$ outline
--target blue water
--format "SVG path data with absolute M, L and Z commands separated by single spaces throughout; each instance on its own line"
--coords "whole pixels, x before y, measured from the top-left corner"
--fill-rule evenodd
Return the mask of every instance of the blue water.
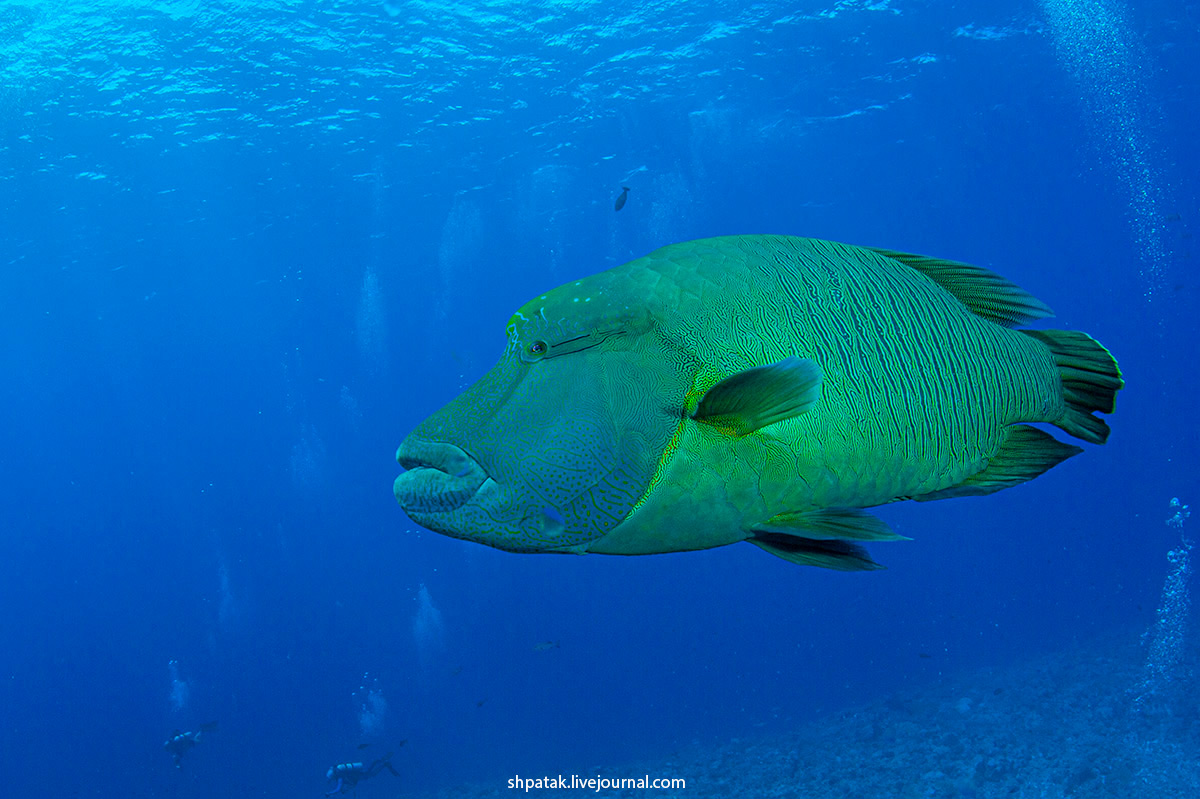
M 329 764 L 395 752 L 400 783 L 364 782 L 360 796 L 394 796 L 527 772 L 621 763 L 689 744 L 790 727 L 838 709 L 988 664 L 1008 664 L 1097 636 L 1149 629 L 1181 530 L 1165 525 L 1170 497 L 1198 502 L 1197 256 L 1200 4 L 1184 2 L 678 2 L 443 3 L 289 0 L 0 0 L 0 795 L 70 797 L 320 796 Z M 541 291 L 689 237 L 762 232 L 805 235 L 955 258 L 993 268 L 1053 306 L 1058 327 L 1085 329 L 1116 353 L 1126 377 L 1109 441 L 1022 487 L 984 498 L 885 507 L 879 514 L 912 541 L 872 547 L 888 571 L 853 575 L 797 567 L 744 544 L 698 553 L 633 558 L 514 555 L 420 531 L 392 499 L 395 446 L 412 427 L 492 366 L 511 311 Z M 170 732 L 217 720 L 220 726 L 175 768 L 161 746 Z M 624 210 L 612 211 L 621 185 L 632 187 Z

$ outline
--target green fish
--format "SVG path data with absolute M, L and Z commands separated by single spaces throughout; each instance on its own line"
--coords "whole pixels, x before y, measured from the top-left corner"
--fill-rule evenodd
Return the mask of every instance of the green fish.
M 704 549 L 745 541 L 794 563 L 844 570 L 879 569 L 862 544 L 904 538 L 863 509 L 909 499 L 920 501 L 987 494 L 1028 481 L 1082 450 L 1028 424 L 1048 423 L 1085 442 L 1104 443 L 1110 428 L 1096 413 L 1111 413 L 1123 380 L 1113 355 L 1087 335 L 1076 331 L 1016 329 L 1052 313 L 1047 306 L 1002 277 L 980 267 L 905 253 L 799 237 L 752 235 L 705 239 L 667 246 L 642 258 L 540 295 L 519 309 L 507 325 L 507 346 L 499 363 L 466 391 L 420 425 L 400 445 L 394 495 L 409 517 L 429 530 L 511 551 L 639 555 Z

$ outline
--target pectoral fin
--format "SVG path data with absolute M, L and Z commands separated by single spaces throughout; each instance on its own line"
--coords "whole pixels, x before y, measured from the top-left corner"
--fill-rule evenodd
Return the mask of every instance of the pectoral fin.
M 821 369 L 814 361 L 793 356 L 777 363 L 751 368 L 727 377 L 708 390 L 700 401 L 693 416 L 696 420 L 728 431 L 737 436 L 746 435 L 769 425 L 801 414 L 812 408 L 821 396 Z

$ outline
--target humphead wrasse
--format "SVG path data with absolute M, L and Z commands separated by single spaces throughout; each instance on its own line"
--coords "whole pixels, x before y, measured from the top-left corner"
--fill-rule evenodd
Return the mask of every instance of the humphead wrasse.
M 395 497 L 414 522 L 437 532 L 516 552 L 651 554 L 712 548 L 745 540 L 794 563 L 844 570 L 879 569 L 862 544 L 902 538 L 864 509 L 893 502 L 983 495 L 1023 483 L 1083 450 L 1028 424 L 1048 423 L 1085 442 L 1104 443 L 1110 428 L 1096 413 L 1111 413 L 1123 380 L 1108 350 L 1082 332 L 1016 328 L 1052 313 L 1043 303 L 988 269 L 917 255 L 798 237 L 754 235 L 711 238 L 667 246 L 639 259 L 548 292 L 521 306 L 507 326 L 508 345 L 499 363 L 465 392 L 421 424 L 399 447 Z

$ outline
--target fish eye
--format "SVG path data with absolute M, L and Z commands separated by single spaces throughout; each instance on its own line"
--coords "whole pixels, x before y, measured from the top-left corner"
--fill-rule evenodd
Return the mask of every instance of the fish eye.
M 529 355 L 540 356 L 547 352 L 547 346 L 545 342 L 540 340 L 538 340 L 531 343 L 528 348 Z

